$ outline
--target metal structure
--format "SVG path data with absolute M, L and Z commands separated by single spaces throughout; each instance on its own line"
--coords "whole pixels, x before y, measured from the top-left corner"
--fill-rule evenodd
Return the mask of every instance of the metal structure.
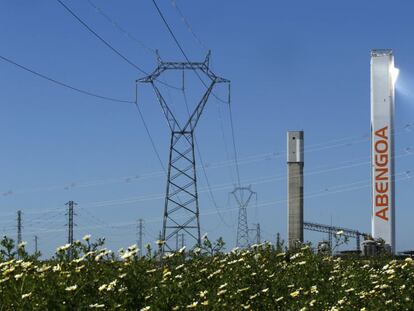
M 279 231 L 276 235 L 276 249 L 278 252 L 282 252 L 283 250 L 284 240 L 281 239 Z
M 179 248 L 179 235 L 180 234 L 176 233 L 176 247 L 175 247 L 177 251 Z
M 256 243 L 259 244 L 261 243 L 261 234 L 260 223 L 257 223 L 256 226 Z
M 394 253 L 395 251 L 395 205 L 394 144 L 394 127 L 395 85 L 398 73 L 398 69 L 394 68 L 394 58 L 392 50 L 387 49 L 385 50 L 372 50 L 371 55 L 371 144 L 372 178 L 372 236 L 376 239 L 380 238 L 384 240 L 387 248 Z
M 203 62 L 163 62 L 158 55 L 158 66 L 150 75 L 136 81 L 139 83 L 150 83 L 156 95 L 171 132 L 169 159 L 166 193 L 163 220 L 162 239 L 164 243 L 162 247 L 162 254 L 166 251 L 174 251 L 173 240 L 177 233 L 183 232 L 195 241 L 198 246 L 201 242 L 199 211 L 199 204 L 197 186 L 197 179 L 195 159 L 195 150 L 194 131 L 215 85 L 219 83 L 229 83 L 229 80 L 216 76 L 209 67 L 210 51 Z M 182 125 L 173 113 L 159 89 L 156 83 L 160 76 L 167 71 L 178 71 L 182 72 L 191 70 L 195 72 L 206 88 L 206 90 L 192 113 L 189 112 L 189 119 Z M 208 83 L 201 79 L 201 73 L 208 79 Z
M 39 253 L 38 252 L 38 236 L 36 235 L 34 236 L 35 250 L 35 254 Z
M 295 248 L 300 244 L 304 242 L 303 226 L 304 216 L 304 202 L 303 198 L 304 188 L 304 177 L 303 173 L 304 169 L 304 131 L 289 131 L 287 134 L 287 155 L 288 177 L 288 249 Z
M 356 248 L 359 252 L 361 245 L 361 237 L 368 238 L 370 237 L 370 235 L 366 233 L 359 232 L 358 230 L 349 229 L 345 228 L 321 224 L 308 222 L 304 222 L 304 229 L 319 232 L 326 233 L 331 237 L 341 231 L 343 235 L 344 236 L 357 239 L 356 240 Z M 330 247 L 332 247 L 332 241 L 330 241 Z
M 65 204 L 68 206 L 68 211 L 66 215 L 68 216 L 68 225 L 67 223 L 68 229 L 68 244 L 70 244 L 70 246 L 68 249 L 68 255 L 69 259 L 72 259 L 73 255 L 72 244 L 73 246 L 74 237 L 74 233 L 73 235 L 74 229 L 74 225 L 75 227 L 74 220 L 74 215 L 76 215 L 74 212 L 74 208 L 77 204 L 73 201 L 70 201 Z
M 185 235 L 183 233 L 179 236 L 181 236 L 181 247 L 179 248 L 183 248 L 185 245 Z
M 22 242 L 22 213 L 19 209 L 19 211 L 17 211 L 17 243 L 19 246 Z
M 253 224 L 255 228 L 249 229 L 249 232 L 253 232 L 254 234 L 254 239 L 253 237 L 252 241 L 257 244 L 261 244 L 261 234 L 260 223 L 256 223 L 258 224 Z
M 143 219 L 140 219 L 139 218 L 137 227 L 138 231 L 138 242 L 139 254 L 143 255 L 143 243 L 144 227 L 144 223 Z
M 257 193 L 251 190 L 251 186 L 247 187 L 242 187 L 238 186 L 231 193 L 237 203 L 239 208 L 238 221 L 237 233 L 236 246 L 242 248 L 249 247 L 250 243 L 249 236 L 249 231 L 247 219 L 247 208 L 253 196 L 257 196 Z
M 185 234 L 183 233 L 179 234 L 178 232 L 176 235 L 176 248 L 177 252 L 180 248 L 184 247 L 185 244 L 184 240 L 185 242 Z

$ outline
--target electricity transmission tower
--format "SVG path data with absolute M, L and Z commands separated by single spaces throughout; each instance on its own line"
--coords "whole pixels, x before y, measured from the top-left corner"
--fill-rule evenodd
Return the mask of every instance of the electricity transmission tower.
M 73 233 L 75 224 L 74 223 L 74 215 L 76 215 L 74 212 L 74 208 L 77 204 L 73 201 L 70 201 L 65 204 L 66 205 L 68 206 L 68 211 L 66 215 L 68 216 L 68 225 L 67 223 L 68 229 L 68 244 L 70 244 L 70 246 L 68 250 L 68 255 L 69 259 L 72 259 L 73 252 L 72 248 L 74 236 Z
M 230 83 L 229 80 L 216 76 L 209 67 L 210 51 L 203 62 L 163 62 L 158 55 L 158 66 L 150 75 L 136 81 L 139 83 L 147 83 L 151 84 L 171 131 L 169 162 L 167 174 L 167 185 L 163 219 L 162 240 L 164 243 L 162 246 L 162 254 L 166 251 L 174 251 L 174 239 L 178 234 L 182 232 L 189 236 L 198 245 L 201 243 L 197 179 L 195 159 L 195 148 L 194 131 L 215 85 L 219 83 Z M 160 76 L 167 71 L 182 71 L 184 76 L 184 71 L 194 71 L 206 89 L 204 93 L 193 111 L 188 110 L 189 117 L 183 126 L 177 119 L 169 105 L 161 93 L 156 83 Z M 202 79 L 201 74 L 205 77 L 207 82 Z
M 22 242 L 22 213 L 19 209 L 17 212 L 17 243 L 19 246 Z
M 38 249 L 37 248 L 37 244 L 38 238 L 36 234 L 34 239 L 35 241 L 35 254 L 37 254 Z
M 251 186 L 247 187 L 242 187 L 238 186 L 231 193 L 238 205 L 239 209 L 238 220 L 237 235 L 236 246 L 243 248 L 249 247 L 250 243 L 249 238 L 249 231 L 247 219 L 247 208 L 252 198 L 258 194 L 251 190 Z
M 183 247 L 184 247 L 185 243 L 185 234 L 183 233 L 179 234 L 178 232 L 176 235 L 176 250 L 178 250 Z
M 283 252 L 284 250 L 283 248 L 285 241 L 282 239 L 281 238 L 279 231 L 276 236 L 276 243 L 275 247 L 277 252 Z
M 253 238 L 254 243 L 259 244 L 261 244 L 261 234 L 260 223 L 254 224 L 255 226 L 253 227 L 256 227 L 248 230 L 254 232 L 254 240 Z
M 176 236 L 176 250 L 180 249 L 179 248 L 179 235 L 177 232 L 175 236 Z
M 143 219 L 139 219 L 138 222 L 137 228 L 138 232 L 138 242 L 139 254 L 141 255 L 143 252 L 143 240 L 144 230 L 144 223 Z

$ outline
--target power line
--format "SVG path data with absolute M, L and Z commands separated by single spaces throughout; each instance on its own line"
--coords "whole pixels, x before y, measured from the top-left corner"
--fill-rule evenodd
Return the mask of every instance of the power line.
M 194 31 L 190 24 L 185 16 L 182 11 L 177 4 L 176 0 L 172 0 L 171 2 L 173 7 L 176 9 L 187 29 L 192 35 L 199 45 L 206 50 L 210 50 L 207 47 L 200 39 Z
M 80 207 L 79 209 L 87 214 L 86 216 L 90 219 L 94 221 L 97 225 L 98 224 L 105 226 L 110 229 L 112 229 L 112 228 L 111 224 L 108 223 L 90 212 L 86 209 L 82 207 Z M 81 214 L 80 216 L 82 216 Z
M 371 185 L 368 179 L 368 183 L 355 187 L 348 187 L 356 184 L 360 184 L 364 181 L 361 181 L 340 185 L 335 186 L 335 188 L 344 188 L 339 190 L 331 191 L 326 191 L 326 189 L 322 189 L 309 194 L 302 196 L 305 198 L 311 198 L 322 197 L 330 194 L 347 192 L 354 191 L 369 187 Z M 288 199 L 277 200 L 271 201 L 257 205 L 261 207 L 265 208 L 268 207 L 272 207 L 276 204 L 286 203 Z M 396 179 L 395 182 L 399 182 L 411 180 L 414 178 L 414 176 L 407 176 L 406 172 L 395 174 L 393 176 L 406 176 L 401 178 Z M 112 226 L 113 228 L 129 226 L 136 226 L 136 221 L 132 222 L 113 224 Z M 210 211 L 208 212 L 200 213 L 201 216 L 205 216 L 214 215 L 218 213 L 217 211 Z M 239 207 L 228 209 L 222 208 L 222 212 L 231 212 L 238 211 Z M 161 219 L 157 218 L 146 221 L 146 223 L 159 223 Z M 45 230 L 41 232 L 45 232 L 60 232 L 65 230 L 63 229 L 57 229 L 55 230 Z M 105 226 L 90 226 L 89 229 L 101 228 Z
M 159 15 L 163 21 L 173 39 L 181 52 L 187 61 L 187 62 L 191 62 L 190 61 L 183 48 L 179 42 L 172 29 L 166 20 L 162 12 L 157 4 L 156 0 L 152 0 L 153 3 Z M 234 135 L 234 130 L 232 114 L 230 109 L 233 143 L 235 156 L 236 168 L 237 172 L 238 184 L 240 187 L 240 177 L 238 165 L 237 160 L 237 152 Z M 212 92 L 211 93 L 216 99 L 224 103 L 228 104 L 230 108 L 231 101 L 230 92 L 230 83 L 229 86 L 229 95 L 228 100 L 227 102 L 223 100 L 216 95 Z M 205 87 L 207 88 L 206 84 L 199 74 L 194 68 L 193 70 L 194 72 Z
M 326 164 L 315 167 L 316 168 L 321 168 L 328 167 L 334 165 L 334 168 L 325 170 L 319 170 L 315 173 L 324 172 L 335 171 L 343 168 L 347 168 L 362 164 L 368 164 L 371 162 L 355 162 L 358 160 L 366 159 L 366 157 L 356 159 L 352 160 L 348 160 L 340 162 L 346 164 L 345 166 L 338 166 L 338 164 Z M 124 177 L 120 177 L 115 179 L 103 179 L 101 183 L 100 180 L 92 181 L 88 183 L 84 184 L 77 185 L 76 187 L 85 187 L 99 185 L 104 185 L 110 183 L 116 183 L 123 182 L 134 179 L 139 179 L 142 177 L 132 176 L 128 176 Z M 246 164 L 259 161 L 268 160 L 268 156 L 272 155 L 276 158 L 280 157 L 280 154 L 270 153 L 265 153 L 246 157 L 239 163 Z M 330 145 L 313 149 L 306 149 L 308 153 L 323 150 L 340 146 L 348 146 L 354 144 L 353 142 L 349 143 Z M 232 160 L 229 164 L 228 161 L 218 162 L 212 166 L 205 164 L 204 167 L 205 169 L 212 168 L 219 168 L 224 167 L 230 164 L 234 165 L 234 160 Z M 149 173 L 141 178 L 149 178 L 158 176 L 166 173 L 163 171 L 159 171 L 157 172 Z M 407 147 L 402 154 L 395 156 L 398 157 L 403 157 L 412 153 L 409 150 L 412 148 Z M 49 187 L 51 188 L 36 189 L 37 191 L 46 190 L 57 188 L 61 189 L 63 187 Z M 315 174 L 314 171 L 309 171 L 311 172 L 306 173 L 306 176 Z M 359 140 L 355 142 L 361 142 L 366 140 Z M 203 168 L 203 166 L 201 165 L 198 167 Z M 322 145 L 320 143 L 314 145 Z
M 173 39 L 184 57 L 188 63 L 191 63 L 187 55 L 179 42 L 172 29 L 166 20 L 162 12 L 157 4 L 155 0 L 152 0 L 153 3 L 159 15 L 163 21 Z M 208 87 L 198 72 L 198 71 L 193 68 L 194 73 L 196 74 L 198 78 L 204 86 L 204 87 L 208 89 Z M 216 95 L 212 92 L 210 93 L 217 99 L 223 103 L 227 103 L 227 102 L 223 100 Z M 59 1 L 61 0 L 56 0 Z
M 101 99 L 114 102 L 127 103 L 134 103 L 134 101 L 131 101 L 114 98 L 101 95 L 84 90 L 70 85 L 52 78 L 36 71 L 18 63 L 10 59 L 0 55 L 0 59 L 28 72 L 29 72 L 43 79 L 53 83 L 77 92 L 82 94 Z
M 199 146 L 195 137 L 194 136 L 194 141 L 199 159 L 200 159 L 202 169 L 206 182 L 210 199 L 214 206 L 218 212 L 219 217 L 222 223 L 226 225 L 227 227 L 231 227 L 224 219 L 224 218 L 219 211 L 219 207 L 218 206 L 215 198 L 212 191 L 209 179 L 207 175 L 206 169 L 200 150 Z M 190 113 L 187 99 L 186 92 L 184 87 L 183 85 L 182 91 L 185 104 L 188 113 L 190 118 Z
M 61 211 L 58 211 L 58 213 L 54 215 L 52 214 L 47 217 L 44 214 L 46 213 L 41 214 L 42 216 L 35 217 L 31 219 L 29 218 L 26 222 L 26 223 L 28 227 L 32 226 L 36 226 L 38 224 L 50 224 L 57 218 L 62 216 L 62 214 L 65 214 Z M 53 213 L 53 211 L 51 212 Z
M 140 175 L 133 175 L 120 177 L 99 179 L 86 181 L 82 183 L 78 182 L 70 182 L 70 186 L 60 185 L 46 186 L 39 188 L 33 188 L 18 190 L 10 190 L 2 193 L 3 196 L 7 196 L 32 192 L 49 191 L 82 187 L 87 187 L 105 185 L 115 183 L 120 183 L 131 182 L 134 180 L 142 180 L 165 175 L 165 171 L 156 171 Z M 365 134 L 360 136 L 350 136 L 309 145 L 305 149 L 307 153 L 313 152 L 345 146 L 351 146 L 369 139 L 367 138 L 357 140 L 357 138 L 366 136 Z M 251 155 L 239 159 L 239 165 L 244 164 L 249 164 L 261 161 L 265 161 L 282 157 L 285 151 L 281 151 L 279 152 L 270 152 Z M 207 163 L 204 165 L 206 169 L 214 169 L 235 165 L 233 158 L 232 160 L 221 161 L 213 163 Z M 348 160 L 339 163 L 352 163 L 358 160 L 366 159 L 366 157 L 356 159 Z M 398 128 L 411 128 L 414 124 L 408 123 Z M 401 130 L 403 131 L 395 131 L 394 135 L 398 135 L 408 131 Z M 333 143 L 348 140 L 353 139 L 352 141 L 338 144 L 331 144 Z M 412 148 L 409 147 L 405 148 L 405 153 L 410 153 Z M 323 164 L 325 165 L 315 167 L 317 168 L 330 166 L 332 164 Z M 314 146 L 322 146 L 320 147 L 314 148 Z M 333 165 L 337 168 L 337 163 Z M 202 168 L 200 164 L 197 168 Z
M 185 58 L 188 63 L 190 63 L 190 61 L 184 50 L 175 35 L 165 18 L 155 0 L 152 0 L 155 7 L 159 15 L 163 21 L 169 32 L 173 38 L 176 44 Z M 195 139 L 195 143 L 198 155 L 202 164 L 203 171 L 209 192 L 211 200 L 214 206 L 218 209 L 216 201 L 212 192 L 210 184 L 202 158 L 200 150 Z M 190 114 L 186 96 L 184 87 L 182 88 L 183 94 L 188 114 Z M 195 69 L 193 69 L 194 72 L 205 87 L 208 88 L 204 81 Z M 220 219 L 226 226 L 230 227 L 224 220 L 224 219 L 219 212 Z M 212 92 L 211 92 L 214 97 L 218 100 L 223 101 L 219 98 Z M 240 186 L 240 178 L 238 173 L 238 181 Z M 177 6 L 178 11 L 181 12 Z M 237 167 L 237 174 L 239 171 Z M 233 135 L 234 138 L 234 132 Z M 237 159 L 236 162 L 237 164 Z
M 142 41 L 138 39 L 132 34 L 124 28 L 116 21 L 112 18 L 100 7 L 99 7 L 94 3 L 90 0 L 87 0 L 89 4 L 93 7 L 95 11 L 99 13 L 100 15 L 120 32 L 123 34 L 129 39 L 141 48 L 145 49 L 146 50 L 156 56 L 157 56 L 157 51 L 143 43 Z M 162 81 L 163 80 L 159 79 L 156 80 L 168 87 L 177 90 L 179 90 L 179 88 L 172 85 L 167 82 Z
M 92 208 L 97 207 L 102 207 L 123 204 L 133 203 L 150 200 L 159 199 L 163 198 L 163 194 L 162 193 L 158 194 L 154 194 L 149 196 L 138 197 L 118 200 L 103 201 L 95 202 L 88 202 L 84 207 Z M 325 170 L 313 171 L 309 172 L 306 176 L 328 172 L 334 170 L 336 170 L 353 167 L 364 164 L 368 164 L 371 162 L 363 162 L 353 165 L 347 165 L 340 167 L 336 167 L 332 169 Z M 265 183 L 277 180 L 281 180 L 285 179 L 280 176 L 276 176 L 276 178 L 270 176 L 263 179 L 257 180 L 249 180 L 248 182 L 253 185 L 263 183 Z M 223 184 L 215 187 L 214 191 L 224 190 L 231 189 L 232 184 Z M 330 191 L 333 189 L 338 188 L 338 186 L 332 186 L 324 189 L 323 191 Z M 410 172 L 406 171 L 405 173 L 401 173 L 400 175 L 405 174 L 409 177 Z M 208 191 L 206 187 L 206 189 L 199 191 L 201 192 Z M 361 181 L 356 182 L 361 184 Z M 409 156 L 407 155 L 401 155 L 404 156 Z M 48 211 L 44 211 L 44 213 Z
M 190 61 L 183 49 L 181 45 L 169 25 L 160 9 L 155 0 L 152 0 L 153 3 L 159 15 L 163 21 L 173 39 L 183 55 L 187 61 L 188 62 L 190 63 Z M 200 76 L 199 78 L 202 80 Z M 57 0 L 59 1 L 61 0 Z
M 163 198 L 163 194 L 161 193 L 159 194 L 154 194 L 147 196 L 131 198 L 119 200 L 114 200 L 95 202 L 91 202 L 87 203 L 88 207 L 98 207 L 109 206 L 119 204 L 127 204 L 139 202 L 144 201 L 154 200 Z M 308 172 L 305 176 L 317 175 L 318 174 L 341 170 L 359 166 L 367 164 L 370 164 L 369 160 L 368 162 L 360 162 L 355 164 L 340 166 L 342 167 L 336 167 L 329 169 L 319 170 Z M 254 185 L 276 181 L 285 180 L 287 176 L 277 175 L 275 176 L 271 176 L 260 179 L 248 180 L 248 184 Z M 226 190 L 230 189 L 235 186 L 230 183 L 223 184 L 210 188 L 214 191 Z M 207 187 L 200 189 L 199 193 L 210 191 Z M 407 155 L 402 155 L 398 157 L 408 156 L 412 156 L 413 154 Z
M 164 198 L 164 193 L 156 193 L 150 195 L 121 199 L 102 201 L 88 202 L 83 205 L 86 208 L 93 208 L 117 205 L 122 204 L 129 204 L 146 201 L 155 200 Z M 369 164 L 372 162 L 368 161 L 364 161 L 352 163 L 348 161 L 342 161 L 346 165 L 340 166 L 336 165 L 332 168 L 313 170 L 308 172 L 303 175 L 308 176 L 316 175 L 329 172 L 342 170 Z M 284 174 L 269 176 L 259 179 L 251 179 L 246 181 L 246 183 L 253 185 L 264 183 L 269 183 L 269 182 L 285 180 L 287 177 Z M 235 186 L 231 183 L 225 183 L 211 187 L 212 191 L 218 191 L 230 189 Z M 407 154 L 401 154 L 394 157 L 397 158 L 412 156 L 414 155 L 414 153 L 409 153 Z M 55 209 L 50 209 L 49 210 L 37 211 L 35 212 L 43 214 L 46 213 L 55 212 Z M 199 193 L 208 192 L 208 187 L 199 189 Z M 324 191 L 329 191 L 337 186 L 332 187 L 324 188 Z M 324 166 L 319 166 L 319 168 L 330 167 L 327 165 L 322 165 Z M 410 172 L 406 170 L 405 174 L 410 174 Z M 52 216 L 46 219 L 54 218 L 57 216 Z M 10 215 L 4 213 L 3 215 Z M 33 222 L 33 219 L 30 221 Z
M 60 0 L 55 0 L 68 12 L 82 25 L 91 33 L 103 43 L 116 54 L 120 57 L 126 62 L 133 67 L 145 75 L 148 75 L 148 73 L 129 59 L 125 56 L 118 50 L 114 47 L 107 41 L 95 31 L 84 21 L 71 9 L 65 4 Z M 162 81 L 158 80 L 158 82 L 168 87 L 179 89 Z
M 141 120 L 146 131 L 148 137 L 151 143 L 153 150 L 156 155 L 160 165 L 161 166 L 164 173 L 165 175 L 166 173 L 166 169 L 161 158 L 160 154 L 157 149 L 153 138 L 149 130 L 149 128 L 145 120 L 142 112 L 138 104 L 138 87 L 136 84 L 136 93 L 135 106 L 139 114 Z
M 69 186 L 61 184 L 61 185 L 46 186 L 39 188 L 32 188 L 17 190 L 13 190 L 13 195 L 26 193 L 33 192 L 38 192 L 68 189 L 96 186 L 105 185 L 116 183 L 121 183 L 130 182 L 134 180 L 145 180 L 151 178 L 160 176 L 165 174 L 165 171 L 156 171 L 142 175 L 133 175 L 120 177 L 99 179 L 86 181 L 82 183 L 78 182 L 68 182 Z M 239 161 L 239 164 L 248 164 L 256 162 L 261 161 L 269 160 L 272 155 L 275 159 L 281 156 L 273 153 L 264 153 L 260 154 L 248 156 Z M 204 165 L 205 169 L 212 169 L 225 167 L 229 165 L 234 165 L 234 160 L 229 161 L 216 162 L 211 165 L 207 163 Z M 352 162 L 353 161 L 347 160 L 346 163 Z M 199 168 L 203 168 L 200 164 Z M 313 150 L 307 151 L 312 152 Z M 322 165 L 325 167 L 326 165 Z M 362 158 L 365 159 L 366 157 Z
M 208 190 L 209 196 L 210 201 L 211 201 L 218 212 L 219 218 L 223 224 L 230 228 L 232 228 L 232 226 L 227 223 L 224 218 L 221 214 L 215 198 L 212 191 L 209 179 L 207 175 L 206 168 L 201 154 L 200 149 L 195 136 L 194 137 L 194 141 L 199 159 L 200 159 L 202 169 L 206 182 Z M 183 82 L 182 91 L 185 104 L 189 117 L 191 119 L 189 107 L 187 99 L 186 92 L 184 85 L 184 73 L 183 76 Z M 223 134 L 224 136 L 224 131 Z
M 165 173 L 165 168 L 160 157 L 159 153 L 156 148 L 154 141 L 141 111 L 136 101 L 130 101 L 118 99 L 101 95 L 77 88 L 67 84 L 54 79 L 47 76 L 15 62 L 5 57 L 0 55 L 1 59 L 22 69 L 46 80 L 56 84 L 80 93 L 90 96 L 106 100 L 115 102 L 130 103 L 135 104 L 148 136 L 151 142 L 153 148 L 162 167 Z M 106 41 L 95 32 L 85 23 L 68 7 L 64 3 L 59 0 L 56 0 L 66 9 L 83 25 L 116 53 L 129 63 L 142 72 L 146 74 L 146 72 L 142 70 L 130 61 L 115 49 Z M 161 81 L 158 81 L 164 85 L 171 86 Z
M 233 164 L 234 161 L 232 160 L 229 154 L 228 146 L 224 128 L 224 125 L 222 116 L 220 104 L 217 101 L 216 103 L 218 114 L 218 118 L 220 126 L 222 139 L 225 151 L 226 159 L 227 162 L 231 162 Z M 229 168 L 228 168 L 229 175 L 232 180 L 233 178 L 232 170 Z
M 97 12 L 102 16 L 112 25 L 119 31 L 136 43 L 142 48 L 154 54 L 156 53 L 156 51 L 150 47 L 149 47 L 141 41 L 136 38 L 136 37 L 119 25 L 120 24 L 113 19 L 106 13 L 104 11 L 102 8 L 97 6 L 93 1 L 89 0 L 86 1 L 95 9 L 96 13 Z
M 227 223 L 224 219 L 219 210 L 219 208 L 216 200 L 213 194 L 212 188 L 208 177 L 207 175 L 205 166 L 202 159 L 200 150 L 198 145 L 196 142 L 196 147 L 199 159 L 202 164 L 202 170 L 205 178 L 209 196 L 214 206 L 218 212 L 219 217 L 222 223 L 224 223 L 227 227 L 231 228 L 232 226 Z
M 147 124 L 143 116 L 142 112 L 139 107 L 137 103 L 136 106 L 136 107 L 139 113 L 140 118 L 143 123 L 144 126 L 151 143 L 153 150 L 156 154 L 158 160 L 165 174 L 166 171 L 165 167 L 161 159 L 161 157 L 155 145 L 155 143 L 152 136 L 150 132 Z
M 126 62 L 130 65 L 135 68 L 142 73 L 146 75 L 147 75 L 147 72 L 131 61 L 115 48 L 107 41 L 96 32 L 85 22 L 72 10 L 65 4 L 60 0 L 55 0 L 80 23 L 90 32 L 103 43 Z
M 233 145 L 234 153 L 234 157 L 236 169 L 238 185 L 239 187 L 241 186 L 240 177 L 239 166 L 238 161 L 238 157 L 236 145 L 235 135 L 233 117 L 231 105 L 230 88 L 230 83 L 229 85 L 229 96 L 228 103 L 230 120 L 231 128 L 232 141 Z
M 148 73 L 130 60 L 115 48 L 107 41 L 96 32 L 85 22 L 72 10 L 60 0 L 56 0 L 59 4 L 65 8 L 69 13 L 91 33 L 125 61 L 132 66 L 142 73 L 148 76 Z M 164 171 L 165 169 L 158 151 L 157 150 L 154 141 L 147 125 L 144 118 L 141 110 L 137 103 L 137 98 L 134 103 L 139 113 L 141 120 L 143 123 L 147 134 L 151 142 L 152 147 Z M 177 88 L 166 83 L 162 81 L 158 80 L 158 82 L 166 86 L 173 88 Z M 137 93 L 137 88 L 136 91 Z

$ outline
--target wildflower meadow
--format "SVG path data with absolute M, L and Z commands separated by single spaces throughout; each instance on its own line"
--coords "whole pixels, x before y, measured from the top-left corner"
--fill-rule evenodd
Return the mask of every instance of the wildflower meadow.
M 0 310 L 177 310 L 396 310 L 414 310 L 414 262 L 411 258 L 397 259 L 387 257 L 369 258 L 344 258 L 313 254 L 308 245 L 292 253 L 284 252 L 268 243 L 253 246 L 248 249 L 235 249 L 225 252 L 223 240 L 212 242 L 205 238 L 202 247 L 189 250 L 184 248 L 160 258 L 157 246 L 154 251 L 149 245 L 142 253 L 134 246 L 113 253 L 104 247 L 104 240 L 91 241 L 88 235 L 82 241 L 77 241 L 72 245 L 65 245 L 58 248 L 54 257 L 49 260 L 39 260 L 39 254 L 26 254 L 24 243 L 16 247 L 12 240 L 5 238 L 1 241 L 0 256 Z

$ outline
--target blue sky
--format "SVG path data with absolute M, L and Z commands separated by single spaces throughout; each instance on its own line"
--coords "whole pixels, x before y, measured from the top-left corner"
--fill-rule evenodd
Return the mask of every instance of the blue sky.
M 249 226 L 260 221 L 263 239 L 274 241 L 277 231 L 286 239 L 286 164 L 285 160 L 286 130 L 305 130 L 305 220 L 370 231 L 369 118 L 369 55 L 372 48 L 392 48 L 401 72 L 397 87 L 396 126 L 396 171 L 398 182 L 396 187 L 397 249 L 413 249 L 411 221 L 414 217 L 410 194 L 414 182 L 405 173 L 414 169 L 413 156 L 406 151 L 414 147 L 413 132 L 407 124 L 414 122 L 414 98 L 410 89 L 414 74 L 412 31 L 414 24 L 411 14 L 414 4 L 406 1 L 375 1 L 311 1 L 199 1 L 177 0 L 178 5 L 202 43 L 212 50 L 212 68 L 219 75 L 231 80 L 234 120 L 242 183 L 253 187 L 259 198 L 248 210 Z M 78 202 L 75 239 L 90 233 L 96 237 L 105 236 L 112 250 L 136 242 L 136 219 L 143 218 L 146 222 L 145 242 L 154 242 L 161 227 L 165 178 L 134 105 L 109 102 L 79 94 L 40 79 L 1 60 L 0 65 L 0 130 L 1 136 L 0 233 L 15 236 L 16 210 L 22 209 L 24 222 L 23 237 L 33 249 L 33 236 L 38 234 L 40 249 L 47 255 L 66 241 L 65 203 L 69 200 Z M 71 85 L 104 95 L 129 100 L 134 100 L 135 80 L 144 76 L 116 55 L 87 31 L 55 1 L 0 1 L 0 55 Z M 111 24 L 86 1 L 64 1 L 90 26 L 132 61 L 150 73 L 156 66 L 154 53 L 142 46 L 158 49 L 164 60 L 184 60 L 159 17 L 151 1 L 110 1 L 90 0 L 138 41 L 133 40 Z M 223 236 L 229 248 L 235 246 L 237 211 L 228 194 L 235 181 L 228 106 L 211 98 L 196 131 L 199 145 L 216 200 L 226 224 L 222 222 L 209 198 L 203 173 L 199 170 L 200 201 L 202 230 L 214 238 Z M 168 159 L 169 131 L 156 99 L 149 87 L 141 86 L 139 103 L 165 165 Z M 203 60 L 207 51 L 191 34 L 170 1 L 165 0 L 158 3 L 191 60 Z M 165 90 L 177 112 L 184 106 L 180 94 Z M 316 243 L 323 235 L 306 232 L 305 238 Z M 226 97 L 226 88 L 217 88 L 217 96 Z

